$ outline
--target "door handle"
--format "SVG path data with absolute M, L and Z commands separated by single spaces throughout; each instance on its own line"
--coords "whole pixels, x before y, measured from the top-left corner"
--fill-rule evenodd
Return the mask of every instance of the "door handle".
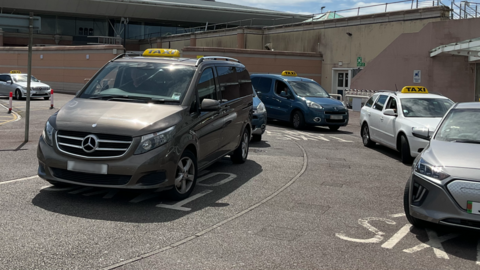
M 382 117 L 380 119 L 382 122 L 384 118 Z

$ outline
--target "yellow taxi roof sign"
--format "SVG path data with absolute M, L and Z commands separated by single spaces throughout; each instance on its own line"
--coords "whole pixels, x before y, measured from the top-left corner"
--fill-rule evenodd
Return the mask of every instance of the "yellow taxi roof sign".
M 143 56 L 160 57 L 180 57 L 180 52 L 177 50 L 173 49 L 169 49 L 151 48 L 153 49 L 148 49 L 144 51 Z
M 406 86 L 402 88 L 401 93 L 419 93 L 428 94 L 428 90 L 425 87 L 421 86 Z
M 10 73 L 13 74 L 21 74 L 22 72 L 18 70 L 11 70 Z
M 284 76 L 297 76 L 297 73 L 294 71 L 284 70 L 286 71 L 283 71 L 281 75 Z

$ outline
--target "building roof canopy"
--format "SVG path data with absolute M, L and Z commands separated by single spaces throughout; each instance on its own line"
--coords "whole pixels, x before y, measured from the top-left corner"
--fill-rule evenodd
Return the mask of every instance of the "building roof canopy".
M 445 54 L 465 56 L 469 57 L 469 61 L 476 61 L 480 60 L 480 38 L 474 38 L 476 39 L 471 39 L 439 46 L 435 48 L 430 51 L 430 57 L 434 57 L 438 55 Z

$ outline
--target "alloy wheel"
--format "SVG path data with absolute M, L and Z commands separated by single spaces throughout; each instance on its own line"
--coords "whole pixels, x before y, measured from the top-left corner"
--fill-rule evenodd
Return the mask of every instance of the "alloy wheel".
M 177 167 L 177 173 L 175 181 L 175 189 L 179 192 L 177 193 L 183 194 L 187 193 L 191 188 L 193 184 L 195 177 L 195 166 L 192 160 L 188 157 L 184 157 L 178 162 Z

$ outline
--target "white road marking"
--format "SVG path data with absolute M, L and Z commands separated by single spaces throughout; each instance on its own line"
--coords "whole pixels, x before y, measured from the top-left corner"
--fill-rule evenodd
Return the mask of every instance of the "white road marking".
M 33 176 L 29 177 L 23 178 L 12 180 L 1 182 L 0 181 L 0 185 L 11 183 L 16 182 L 28 180 L 33 179 L 39 177 L 37 176 Z
M 45 186 L 40 189 L 41 190 L 57 192 L 61 191 L 65 191 L 70 190 L 76 188 L 74 187 L 56 187 L 52 185 L 48 186 Z
M 210 187 L 219 186 L 231 181 L 237 177 L 237 175 L 229 173 L 221 172 L 214 172 L 216 173 L 211 173 L 198 179 L 197 181 L 197 185 L 202 186 Z M 201 182 L 217 175 L 228 175 L 230 176 L 225 179 L 216 183 L 210 184 L 202 184 Z
M 82 193 L 86 191 L 88 191 L 93 189 L 93 187 L 84 187 L 86 188 L 82 188 L 69 192 L 69 194 L 77 194 Z
M 402 217 L 405 216 L 405 213 L 400 213 L 398 214 L 393 214 L 389 216 L 394 218 L 398 217 Z
M 450 234 L 439 237 L 438 237 L 437 233 L 427 228 L 425 229 L 428 235 L 429 239 L 429 241 L 425 243 L 423 243 L 411 248 L 403 250 L 404 252 L 411 253 L 417 252 L 429 247 L 433 248 L 435 255 L 439 258 L 445 259 L 449 259 L 448 255 L 444 250 L 442 244 L 442 242 L 444 242 L 457 237 L 459 236 L 456 234 Z
M 271 134 L 273 133 L 267 130 L 266 131 L 267 134 Z
M 159 194 L 157 193 L 143 193 L 130 201 L 130 203 L 137 203 L 154 198 L 159 196 Z
M 395 225 L 396 223 L 397 222 L 387 219 L 383 218 L 369 217 L 370 218 L 359 219 L 358 222 L 359 224 L 375 234 L 375 236 L 371 238 L 367 239 L 358 239 L 349 237 L 342 233 L 337 233 L 336 236 L 344 240 L 353 242 L 364 243 L 378 243 L 382 241 L 383 240 L 383 236 L 385 233 L 380 231 L 376 228 L 369 224 L 370 221 L 382 221 L 386 223 L 391 225 Z
M 287 135 L 285 134 L 284 136 L 287 138 L 295 140 L 298 140 L 296 141 L 301 140 L 293 136 Z
M 409 224 L 405 225 L 395 234 L 380 247 L 384 248 L 391 249 L 410 232 L 410 228 L 413 227 Z
M 213 191 L 211 190 L 205 190 L 188 198 L 184 200 L 180 201 L 175 204 L 171 205 L 165 204 L 159 204 L 155 206 L 157 207 L 169 209 L 183 211 L 191 211 L 191 208 L 183 207 L 183 205 L 187 204 L 192 201 L 201 197 Z
M 329 137 L 334 138 L 342 142 L 352 142 L 354 141 L 350 141 L 339 138 L 337 137 L 331 136 Z

